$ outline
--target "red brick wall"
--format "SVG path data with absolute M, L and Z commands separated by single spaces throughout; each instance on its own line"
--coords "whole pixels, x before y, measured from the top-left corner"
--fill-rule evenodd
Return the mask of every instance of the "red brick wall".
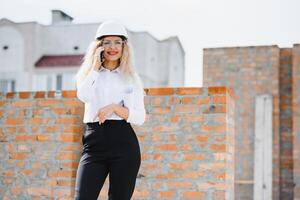
M 280 101 L 280 200 L 288 200 L 293 199 L 293 189 L 294 185 L 293 180 L 293 148 L 292 125 L 292 48 L 285 48 L 280 50 L 280 60 L 279 79 Z
M 295 188 L 294 189 L 294 199 L 300 199 L 300 45 L 299 44 L 295 45 L 294 44 L 292 55 L 293 53 L 293 68 L 292 87 L 293 85 L 292 94 L 293 122 L 293 167 Z
M 273 96 L 273 131 L 274 129 L 273 139 L 273 199 L 279 199 L 279 179 L 280 175 L 279 166 L 279 93 L 279 48 L 276 46 L 254 46 L 252 47 L 213 48 L 208 49 L 204 49 L 203 68 L 203 84 L 205 87 L 214 86 L 227 86 L 233 88 L 237 97 L 236 100 L 236 107 L 235 118 L 236 130 L 235 139 L 236 143 L 235 172 L 235 199 L 248 200 L 253 200 L 254 150 L 255 112 L 255 97 L 262 94 L 269 94 Z
M 134 195 L 135 199 L 219 199 L 234 199 L 234 125 L 234 103 L 232 90 L 222 87 L 210 87 L 208 88 L 172 88 L 146 89 L 147 95 L 145 99 L 148 116 L 144 125 L 139 127 L 134 126 L 139 139 L 142 152 L 142 163 Z M 2 94 L 0 98 L 0 114 L 1 118 L 0 137 L 1 180 L 0 197 L 4 199 L 38 199 L 47 198 L 72 199 L 75 180 L 76 171 L 81 150 L 81 139 L 84 128 L 82 121 L 83 105 L 75 96 L 75 91 L 63 91 L 62 93 L 50 92 L 26 92 Z M 106 199 L 107 189 L 107 183 L 101 194 L 101 199 Z

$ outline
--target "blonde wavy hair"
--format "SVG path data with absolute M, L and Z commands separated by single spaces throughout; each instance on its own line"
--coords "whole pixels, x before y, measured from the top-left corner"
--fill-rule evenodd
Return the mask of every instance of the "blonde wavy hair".
M 135 80 L 141 84 L 142 84 L 140 78 L 134 69 L 133 56 L 133 51 L 131 45 L 128 41 L 129 40 L 124 40 L 123 46 L 122 55 L 120 59 L 120 66 L 119 66 L 123 76 L 124 80 Z M 93 68 L 92 64 L 93 64 L 95 58 L 94 57 L 95 52 L 98 47 L 102 45 L 103 41 L 103 37 L 102 39 L 93 40 L 89 45 L 89 46 L 83 59 L 83 62 L 80 67 L 76 75 L 75 74 L 76 88 L 77 88 L 80 83 L 84 80 L 87 75 Z

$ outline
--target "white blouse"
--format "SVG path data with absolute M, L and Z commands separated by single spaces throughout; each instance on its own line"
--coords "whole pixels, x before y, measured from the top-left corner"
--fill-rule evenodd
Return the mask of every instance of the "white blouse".
M 138 81 L 126 82 L 122 77 L 122 72 L 119 67 L 111 71 L 103 67 L 98 70 L 92 69 L 81 83 L 77 87 L 77 95 L 78 99 L 85 103 L 84 115 L 83 122 L 86 123 L 91 122 L 95 122 L 99 121 L 98 116 L 95 121 L 93 119 L 96 115 L 99 109 L 105 106 L 113 103 L 122 105 L 128 108 L 129 112 L 127 122 L 132 123 L 137 125 L 141 125 L 144 123 L 146 115 L 144 104 L 144 90 L 142 86 Z M 114 113 L 106 119 L 112 119 L 119 120 L 124 119 L 119 116 Z

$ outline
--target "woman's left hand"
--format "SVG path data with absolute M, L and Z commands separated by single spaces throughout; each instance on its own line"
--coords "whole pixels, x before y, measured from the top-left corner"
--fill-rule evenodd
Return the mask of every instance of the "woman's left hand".
M 95 121 L 96 118 L 99 117 L 99 124 L 102 123 L 104 123 L 107 118 L 108 117 L 113 113 L 115 112 L 115 108 L 116 104 L 112 104 L 108 105 L 104 107 L 103 107 L 100 109 L 99 110 L 95 116 L 93 120 Z

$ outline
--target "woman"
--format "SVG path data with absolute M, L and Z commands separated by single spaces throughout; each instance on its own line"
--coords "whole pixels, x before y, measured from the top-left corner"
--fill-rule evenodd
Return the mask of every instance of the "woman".
M 108 174 L 109 174 L 109 199 L 116 200 L 129 200 L 133 194 L 137 175 L 140 166 L 141 158 L 138 140 L 131 124 L 141 125 L 144 123 L 146 115 L 144 105 L 144 92 L 141 80 L 132 67 L 132 54 L 128 40 L 127 32 L 124 26 L 114 21 L 108 21 L 101 24 L 98 29 L 95 38 L 91 43 L 85 56 L 84 61 L 78 72 L 76 77 L 77 85 L 77 96 L 85 105 L 83 122 L 87 125 L 82 139 L 83 149 L 76 176 L 75 195 L 75 200 L 96 200 Z

